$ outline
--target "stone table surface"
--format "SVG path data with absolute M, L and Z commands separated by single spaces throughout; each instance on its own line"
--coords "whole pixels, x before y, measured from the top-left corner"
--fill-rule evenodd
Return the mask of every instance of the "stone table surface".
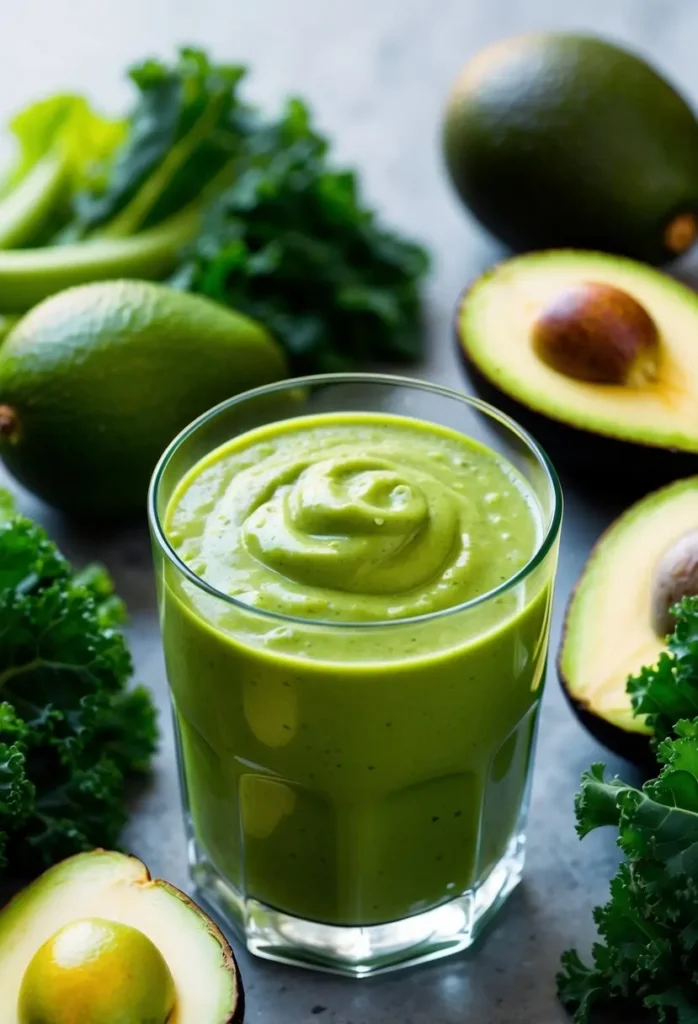
M 436 256 L 428 288 L 429 356 L 419 374 L 437 382 L 467 387 L 450 342 L 450 319 L 458 291 L 501 253 L 458 206 L 445 181 L 438 150 L 438 125 L 445 94 L 462 63 L 490 40 L 524 30 L 559 27 L 591 29 L 627 42 L 656 61 L 692 96 L 698 99 L 698 6 L 691 0 L 449 0 L 125 0 L 27 0 L 14 5 L 6 1 L 0 27 L 0 117 L 34 97 L 58 89 L 85 90 L 107 108 L 118 110 L 129 95 L 123 68 L 146 55 L 169 54 L 178 43 L 205 44 L 220 59 L 250 63 L 249 94 L 274 107 L 287 92 L 306 96 L 336 143 L 337 157 L 361 167 L 367 196 L 389 221 L 425 240 Z M 616 858 L 612 835 L 595 835 L 580 844 L 574 834 L 573 797 L 581 771 L 599 757 L 627 775 L 629 767 L 607 756 L 576 722 L 562 699 L 552 668 L 544 702 L 530 825 L 530 849 L 526 879 L 476 955 L 451 958 L 423 968 L 359 983 L 259 962 L 239 954 L 249 1000 L 249 1024 L 487 1024 L 559 1024 L 568 1019 L 555 1000 L 554 976 L 562 950 L 574 943 L 586 950 L 593 937 L 591 906 L 604 898 Z M 144 527 L 118 533 L 81 533 L 22 493 L 21 508 L 41 519 L 77 563 L 98 557 L 108 565 L 131 611 L 130 635 L 139 679 L 152 686 L 162 710 L 163 742 L 152 784 L 135 808 L 126 843 L 158 874 L 187 889 L 185 851 L 147 538 Z M 585 494 L 566 481 L 566 513 L 552 645 L 557 650 L 563 607 L 594 540 L 629 498 Z

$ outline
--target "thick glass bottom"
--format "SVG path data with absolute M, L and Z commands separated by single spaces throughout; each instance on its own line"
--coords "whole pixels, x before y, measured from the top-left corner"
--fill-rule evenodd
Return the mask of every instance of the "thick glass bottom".
M 491 918 L 521 880 L 525 859 L 525 838 L 522 831 L 512 838 L 504 855 L 480 884 L 447 903 L 427 912 L 398 921 L 365 927 L 337 927 L 301 919 L 278 911 L 251 898 L 245 899 L 222 877 L 192 838 L 189 844 L 190 867 L 197 900 L 219 919 L 222 925 L 236 930 L 252 954 L 277 962 L 358 978 L 420 964 L 465 950 L 472 945 Z

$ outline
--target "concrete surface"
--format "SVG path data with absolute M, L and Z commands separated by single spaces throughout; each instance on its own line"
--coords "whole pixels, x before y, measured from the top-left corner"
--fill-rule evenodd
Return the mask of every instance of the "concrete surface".
M 40 94 L 62 88 L 85 90 L 106 106 L 117 110 L 128 96 L 122 69 L 147 54 L 168 54 L 178 42 L 209 45 L 217 57 L 251 64 L 250 93 L 268 105 L 290 92 L 309 98 L 323 127 L 335 138 L 337 156 L 363 168 L 366 193 L 388 220 L 426 240 L 436 256 L 428 291 L 430 356 L 421 374 L 441 383 L 465 383 L 450 344 L 449 322 L 457 292 L 499 253 L 456 204 L 442 174 L 437 143 L 439 115 L 449 84 L 463 62 L 490 40 L 525 29 L 563 26 L 596 30 L 628 42 L 652 57 L 698 100 L 698 63 L 695 58 L 698 11 L 693 0 L 578 0 L 572 5 L 553 0 L 257 0 L 27 0 L 11 5 L 6 0 L 0 33 L 0 118 Z M 574 835 L 572 801 L 581 771 L 599 757 L 629 775 L 629 768 L 607 756 L 578 726 L 563 701 L 552 671 L 545 700 L 530 826 L 530 852 L 526 880 L 478 953 L 360 984 L 240 958 L 248 995 L 249 1024 L 560 1024 L 567 1018 L 555 1000 L 554 977 L 561 951 L 573 943 L 587 950 L 593 936 L 591 906 L 604 898 L 616 858 L 612 835 L 595 835 L 580 844 Z M 161 707 L 165 737 L 152 786 L 139 801 L 125 841 L 153 870 L 186 889 L 185 858 L 165 685 L 145 531 L 82 535 L 24 495 L 22 509 L 41 518 L 77 562 L 98 558 L 107 562 L 132 613 L 130 632 L 139 678 L 153 687 Z M 563 607 L 592 543 L 624 502 L 587 498 L 569 486 L 553 640 L 556 653 Z

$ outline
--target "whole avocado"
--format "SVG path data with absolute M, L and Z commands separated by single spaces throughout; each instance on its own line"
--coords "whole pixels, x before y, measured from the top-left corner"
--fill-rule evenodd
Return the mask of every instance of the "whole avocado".
M 566 247 L 613 252 L 656 264 L 666 262 L 690 247 L 698 235 L 698 119 L 676 90 L 641 58 L 609 42 L 583 34 L 549 33 L 517 36 L 488 47 L 466 66 L 454 86 L 445 115 L 443 139 L 447 167 L 456 189 L 475 217 L 495 236 L 516 251 Z
M 209 300 L 145 281 L 122 280 L 87 284 L 68 289 L 43 301 L 19 321 L 0 348 L 0 455 L 9 470 L 25 486 L 51 505 L 73 515 L 107 520 L 144 514 L 149 478 L 162 451 L 178 432 L 201 413 L 237 393 L 286 377 L 289 368 L 282 349 L 259 323 Z

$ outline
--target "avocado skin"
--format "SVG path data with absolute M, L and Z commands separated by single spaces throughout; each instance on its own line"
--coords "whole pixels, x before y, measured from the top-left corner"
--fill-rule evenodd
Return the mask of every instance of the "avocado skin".
M 652 752 L 649 736 L 638 733 L 631 733 L 604 719 L 570 694 L 558 662 L 558 676 L 561 688 L 569 706 L 584 729 L 600 744 L 606 749 L 634 765 L 649 777 L 656 773 L 657 761 Z
M 517 36 L 487 49 L 468 66 L 452 91 L 444 125 L 443 144 L 447 167 L 458 193 L 482 225 L 514 250 L 567 247 L 604 250 L 659 264 L 678 254 L 664 243 L 665 229 L 679 213 L 698 213 L 698 122 L 692 110 L 670 84 L 640 58 L 604 40 L 581 34 L 552 33 Z
M 0 455 L 15 479 L 43 500 L 79 520 L 125 520 L 144 516 L 149 478 L 161 453 L 173 438 L 197 416 L 236 393 L 286 377 L 288 370 L 285 354 L 261 325 L 208 299 L 183 293 L 150 282 L 125 280 L 87 284 L 56 294 L 32 309 L 7 336 L 0 351 L 0 404 L 10 407 L 18 416 L 18 439 L 0 439 Z
M 557 467 L 570 473 L 577 482 L 608 493 L 632 494 L 633 499 L 652 489 L 685 476 L 698 474 L 698 454 L 631 442 L 602 435 L 549 418 L 497 388 L 468 357 L 461 342 L 457 314 L 454 323 L 454 340 L 462 365 L 477 396 L 504 412 L 526 429 L 541 445 Z

